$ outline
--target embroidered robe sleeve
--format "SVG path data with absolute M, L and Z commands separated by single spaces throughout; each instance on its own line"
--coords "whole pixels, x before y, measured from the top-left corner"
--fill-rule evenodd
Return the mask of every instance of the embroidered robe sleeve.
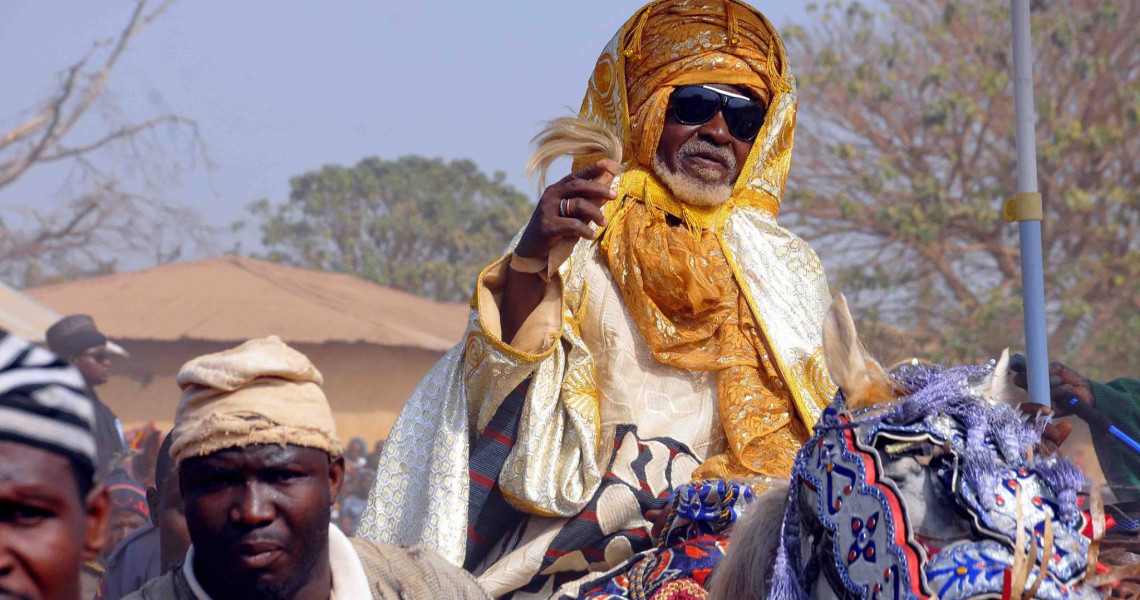
M 465 342 L 465 374 L 471 435 L 482 432 L 508 394 L 520 385 L 527 385 L 526 401 L 514 444 L 497 481 L 506 500 L 518 510 L 542 516 L 573 516 L 585 506 L 600 484 L 602 473 L 599 464 L 600 414 L 594 362 L 581 337 L 575 312 L 586 291 L 574 274 L 576 252 L 546 285 L 545 296 L 509 344 L 501 339 L 500 310 L 508 263 L 505 257 L 484 270 L 477 282 L 472 315 Z M 589 245 L 581 242 L 576 250 L 588 249 Z

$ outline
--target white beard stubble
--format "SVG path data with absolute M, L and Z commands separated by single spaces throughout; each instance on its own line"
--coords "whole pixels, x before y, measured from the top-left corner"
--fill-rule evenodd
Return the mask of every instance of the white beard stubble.
M 718 206 L 731 199 L 734 181 L 725 182 L 720 171 L 713 169 L 699 169 L 696 178 L 680 170 L 670 170 L 655 153 L 652 167 L 655 174 L 672 192 L 677 199 L 684 203 L 696 206 L 709 207 Z M 678 149 L 677 158 L 678 162 L 691 155 L 701 152 L 717 153 L 724 158 L 730 172 L 734 172 L 736 167 L 736 158 L 730 149 L 712 144 L 697 137 L 686 142 Z

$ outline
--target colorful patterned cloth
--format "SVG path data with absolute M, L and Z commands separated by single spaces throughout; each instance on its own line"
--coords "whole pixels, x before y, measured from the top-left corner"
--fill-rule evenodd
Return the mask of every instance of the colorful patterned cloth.
M 635 553 L 657 548 L 647 522 L 640 526 L 612 530 L 599 519 L 599 511 L 605 511 L 602 501 L 620 496 L 631 501 L 627 506 L 641 516 L 652 510 L 664 510 L 670 507 L 670 488 L 649 483 L 668 476 L 676 456 L 692 457 L 691 450 L 667 438 L 641 440 L 634 426 L 622 426 L 616 430 L 613 440 L 614 453 L 599 489 L 587 506 L 558 530 L 543 555 L 539 570 L 521 590 L 534 592 L 557 587 L 585 576 L 591 571 L 607 568 L 606 560 L 616 552 Z M 530 520 L 529 515 L 512 507 L 495 483 L 515 440 L 515 430 L 524 405 L 526 386 L 521 386 L 510 394 L 474 446 L 471 454 L 469 517 L 465 568 L 479 572 L 481 564 L 489 558 L 503 556 L 519 547 Z M 675 523 L 669 531 L 669 540 L 682 540 L 692 534 L 717 529 L 732 521 L 739 510 L 734 507 L 720 508 L 719 501 L 725 490 L 714 486 L 700 486 L 701 493 L 682 486 L 671 508 Z M 746 487 L 743 494 L 732 492 L 727 495 L 729 502 L 752 497 Z M 576 564 L 583 568 L 557 569 L 553 576 L 546 572 L 557 564 Z M 707 510 L 699 510 L 704 496 Z M 619 455 L 625 464 L 614 465 Z
M 742 510 L 754 497 L 749 485 L 719 480 L 697 482 L 677 488 L 669 504 L 669 515 L 662 535 L 653 549 L 643 551 L 612 570 L 561 590 L 560 600 L 579 598 L 594 600 L 681 600 L 708 598 L 704 588 L 709 575 L 724 556 L 729 544 L 727 531 L 742 515 Z
M 606 581 L 576 597 L 591 600 L 702 600 L 708 597 L 705 585 L 708 577 L 726 553 L 729 539 L 727 535 L 709 534 L 685 541 L 674 546 L 640 556 L 624 571 L 609 577 Z M 559 600 L 568 600 L 574 596 L 564 596 Z
M 1090 520 L 1079 510 L 1078 493 L 1086 483 L 1082 472 L 1064 458 L 1040 451 L 1040 429 L 1022 422 L 1020 413 L 1004 402 L 994 402 L 981 391 L 990 389 L 994 366 L 933 367 L 916 364 L 902 366 L 889 377 L 901 398 L 848 410 L 848 399 L 842 391 L 823 414 L 810 441 L 797 454 L 768 600 L 803 600 L 824 584 L 838 597 L 887 598 L 897 600 L 975 600 L 985 598 L 1033 598 L 1041 600 L 1086 600 L 1100 597 L 1096 589 L 1083 582 L 1090 566 Z
M 658 543 L 660 549 L 708 534 L 724 532 L 742 516 L 742 510 L 755 498 L 752 488 L 741 483 L 722 480 L 703 480 L 678 488 L 674 494 L 670 506 L 672 511 L 667 521 L 668 526 Z

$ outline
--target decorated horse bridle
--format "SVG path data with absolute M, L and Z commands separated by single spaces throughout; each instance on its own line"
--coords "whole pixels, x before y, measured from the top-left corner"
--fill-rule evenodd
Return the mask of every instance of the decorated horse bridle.
M 972 385 L 990 372 L 984 367 L 935 368 L 914 366 L 895 374 L 896 384 L 908 394 L 895 403 L 847 413 L 841 391 L 821 417 L 812 437 L 796 456 L 781 548 L 803 591 L 821 574 L 840 598 L 964 600 L 978 598 L 1036 598 L 1055 600 L 1100 597 L 1094 588 L 1079 584 L 1086 573 L 1089 539 L 1082 534 L 1087 520 L 1076 507 L 1076 494 L 1084 481 L 1077 468 L 1057 457 L 1032 459 L 1030 448 L 1040 439 L 1038 430 L 1023 424 L 1010 406 L 991 404 L 973 392 Z M 894 479 L 884 472 L 884 466 L 900 459 L 917 460 L 939 505 L 935 508 L 951 511 L 968 534 L 948 540 L 925 538 L 911 518 L 915 508 Z M 800 556 L 801 540 L 810 540 L 810 550 Z

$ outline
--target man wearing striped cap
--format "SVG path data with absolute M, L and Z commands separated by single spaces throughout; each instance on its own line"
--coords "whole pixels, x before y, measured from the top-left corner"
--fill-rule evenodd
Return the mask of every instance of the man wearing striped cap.
M 84 394 L 84 379 L 77 369 L 56 355 L 0 329 L 0 597 L 27 600 L 76 600 L 80 595 L 80 566 L 85 558 L 93 557 L 101 551 L 111 506 L 105 488 L 95 486 L 96 445 L 93 434 L 95 411 L 91 399 Z

